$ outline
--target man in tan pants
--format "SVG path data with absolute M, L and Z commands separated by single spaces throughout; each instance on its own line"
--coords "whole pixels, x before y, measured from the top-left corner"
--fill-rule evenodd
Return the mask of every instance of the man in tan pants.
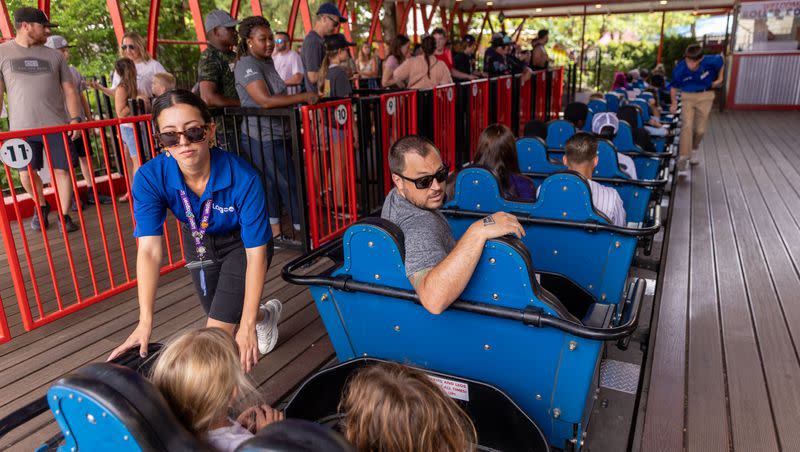
M 715 95 L 713 89 L 721 85 L 723 81 L 723 68 L 724 61 L 721 55 L 703 55 L 703 49 L 698 43 L 687 46 L 684 59 L 676 65 L 672 75 L 671 92 L 671 105 L 670 110 L 673 114 L 677 112 L 677 92 L 681 91 L 682 110 L 681 117 L 682 125 L 679 144 L 680 156 L 678 162 L 679 169 L 686 169 L 687 162 L 695 165 L 700 162 L 696 157 L 696 151 L 704 134 L 707 120 L 712 107 Z

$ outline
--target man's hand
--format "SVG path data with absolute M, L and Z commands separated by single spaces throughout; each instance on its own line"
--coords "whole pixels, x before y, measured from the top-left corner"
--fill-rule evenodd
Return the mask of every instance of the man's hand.
M 284 419 L 284 415 L 281 411 L 276 410 L 265 404 L 258 406 L 254 406 L 246 410 L 237 418 L 237 422 L 252 433 L 256 433 L 270 424 Z
M 489 240 L 506 235 L 512 234 L 521 239 L 525 235 L 525 231 L 515 216 L 504 212 L 497 212 L 473 223 L 472 228 L 474 228 L 483 236 L 485 240 Z

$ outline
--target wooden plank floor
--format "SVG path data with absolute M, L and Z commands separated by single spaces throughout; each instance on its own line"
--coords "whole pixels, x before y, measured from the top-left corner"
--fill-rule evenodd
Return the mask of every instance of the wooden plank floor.
M 701 162 L 689 175 L 679 177 L 673 197 L 674 207 L 664 279 L 651 346 L 652 367 L 646 400 L 642 400 L 644 421 L 639 451 L 779 451 L 800 450 L 800 429 L 796 428 L 800 409 L 800 297 L 800 148 L 795 135 L 800 124 L 800 112 L 729 112 L 712 114 L 700 152 Z
M 0 293 L 12 335 L 10 342 L 0 345 L 0 418 L 44 395 L 50 384 L 61 376 L 89 362 L 105 360 L 111 350 L 121 343 L 134 328 L 139 318 L 135 287 L 29 332 L 24 330 L 5 254 L 0 257 Z M 276 403 L 285 397 L 308 375 L 332 359 L 334 352 L 309 292 L 303 287 L 289 285 L 280 278 L 280 269 L 290 260 L 298 256 L 298 251 L 278 250 L 268 273 L 263 299 L 278 298 L 285 304 L 279 326 L 280 335 L 276 349 L 261 359 L 251 374 L 268 403 Z M 187 271 L 179 269 L 163 276 L 160 281 L 151 341 L 163 341 L 182 331 L 204 326 L 206 319 Z M 132 231 L 129 208 L 122 204 L 119 209 L 123 234 L 121 245 L 113 219 L 113 209 L 107 205 L 101 209 L 112 258 L 107 263 L 104 256 L 98 217 L 93 208 L 86 220 L 86 232 L 100 290 L 110 287 L 109 265 L 116 285 L 125 281 L 123 253 L 127 259 L 131 278 L 135 277 L 135 242 L 127 231 Z M 63 238 L 53 225 L 56 215 L 50 214 L 49 242 L 54 258 L 55 278 L 51 277 L 42 239 L 26 228 L 33 264 L 46 314 L 56 308 L 55 291 L 57 286 L 65 306 L 75 302 L 75 284 L 67 262 Z M 0 439 L 0 450 L 32 450 L 59 431 L 49 412 Z M 75 279 L 84 298 L 94 292 L 81 233 L 74 233 L 68 237 L 76 263 Z M 28 296 L 33 297 L 28 266 L 23 253 L 19 228 L 14 224 L 14 237 L 20 252 Z M 181 254 L 172 225 L 172 248 L 177 260 Z M 36 304 L 30 303 L 35 318 L 37 314 Z

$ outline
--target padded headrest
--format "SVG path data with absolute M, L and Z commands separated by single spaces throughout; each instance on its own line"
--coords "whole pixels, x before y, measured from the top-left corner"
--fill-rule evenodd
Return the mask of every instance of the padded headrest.
M 546 142 L 548 148 L 552 148 L 559 149 L 563 148 L 564 144 L 569 138 L 575 134 L 575 127 L 570 121 L 558 119 L 560 120 L 554 120 L 548 123 L 547 139 Z M 581 119 L 585 118 L 585 115 L 581 117 Z
M 94 401 L 127 429 L 142 450 L 166 450 L 170 451 L 209 450 L 206 446 L 185 429 L 172 412 L 168 404 L 158 389 L 145 378 L 129 368 L 114 363 L 92 363 L 62 378 L 52 385 L 50 391 L 57 393 L 69 393 L 72 400 L 72 394 L 86 399 L 86 402 Z M 66 414 L 65 424 L 71 428 L 78 428 L 77 422 Z M 87 438 L 72 434 L 80 447 Z M 79 417 L 83 418 L 88 416 L 82 412 Z M 63 408 L 58 415 L 65 415 Z M 54 403 L 49 395 L 52 408 Z
M 598 139 L 598 153 L 599 159 L 598 164 L 595 168 L 593 175 L 596 177 L 618 178 L 625 179 L 630 179 L 630 176 L 623 172 L 619 165 L 619 161 L 616 148 L 609 140 L 603 139 Z
M 354 448 L 345 440 L 343 436 L 331 429 L 314 422 L 298 419 L 287 419 L 269 425 L 257 433 L 257 435 L 241 444 L 235 452 L 355 452 Z
M 535 172 L 550 173 L 563 170 L 566 168 L 558 162 L 551 162 L 548 156 L 546 146 L 543 140 L 535 138 L 522 138 L 517 141 L 517 156 L 521 172 Z
M 596 210 L 592 202 L 591 190 L 587 180 L 575 171 L 566 171 L 550 175 L 541 185 L 537 202 L 532 208 L 532 216 L 544 218 L 582 222 L 595 222 L 603 224 L 610 224 L 610 220 L 602 213 Z
M 343 249 L 344 265 L 333 274 L 348 274 L 358 281 L 367 282 L 379 282 L 384 285 L 399 288 L 411 288 L 410 283 L 405 276 L 404 265 L 405 256 L 404 235 L 401 229 L 390 221 L 377 217 L 368 217 L 347 228 L 343 237 Z

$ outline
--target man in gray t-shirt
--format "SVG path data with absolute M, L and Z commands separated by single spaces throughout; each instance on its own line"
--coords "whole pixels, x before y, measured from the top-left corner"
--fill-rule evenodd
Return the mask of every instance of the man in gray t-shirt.
M 305 82 L 306 90 L 310 92 L 319 93 L 318 87 L 319 79 L 319 72 L 325 54 L 324 43 L 324 38 L 337 32 L 341 24 L 348 21 L 340 12 L 337 6 L 331 3 L 322 3 L 318 9 L 315 23 L 312 30 L 305 36 L 302 46 L 301 55 L 305 72 L 304 76 Z
M 381 216 L 399 226 L 404 235 L 406 273 L 422 304 L 430 313 L 439 314 L 461 295 L 468 283 L 476 267 L 486 241 L 512 233 L 521 238 L 525 232 L 515 216 L 501 212 L 495 213 L 473 223 L 458 242 L 454 241 L 451 229 L 442 214 L 437 211 L 444 203 L 445 185 L 449 170 L 442 162 L 438 149 L 427 139 L 415 135 L 401 138 L 389 150 L 389 165 L 394 187 L 385 200 Z

